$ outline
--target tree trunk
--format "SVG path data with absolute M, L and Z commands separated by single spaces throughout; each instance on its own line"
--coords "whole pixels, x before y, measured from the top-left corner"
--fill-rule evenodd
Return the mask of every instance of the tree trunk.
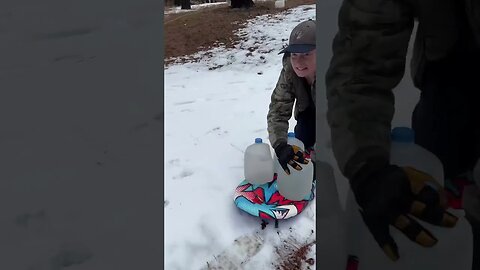
M 231 8 L 249 8 L 254 6 L 254 4 L 253 0 L 231 0 Z
M 181 0 L 182 2 L 181 9 L 191 9 L 191 5 L 190 0 Z

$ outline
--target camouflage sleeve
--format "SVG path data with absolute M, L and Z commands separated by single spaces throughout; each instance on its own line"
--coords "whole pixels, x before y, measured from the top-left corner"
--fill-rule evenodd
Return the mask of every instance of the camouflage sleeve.
M 282 141 L 287 142 L 287 137 L 289 125 L 289 119 L 291 118 L 295 99 L 295 95 L 292 87 L 292 83 L 288 81 L 286 68 L 284 65 L 275 88 L 271 96 L 271 100 L 267 117 L 268 132 L 271 145 L 275 148 Z
M 333 42 L 333 55 L 326 77 L 327 94 L 328 104 L 327 119 L 331 128 L 332 146 L 335 157 L 342 173 L 349 179 L 369 158 L 389 159 L 391 121 L 394 113 L 394 97 L 392 90 L 399 82 L 404 74 L 405 61 L 408 44 L 413 27 L 413 18 L 411 7 L 403 1 L 387 0 L 344 0 L 339 13 L 339 30 Z

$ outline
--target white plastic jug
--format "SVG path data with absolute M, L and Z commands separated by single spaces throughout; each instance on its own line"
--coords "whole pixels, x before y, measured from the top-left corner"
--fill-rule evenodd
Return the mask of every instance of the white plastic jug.
M 392 130 L 391 137 L 391 146 L 390 163 L 400 166 L 410 166 L 416 169 L 427 173 L 433 177 L 443 188 L 444 186 L 444 178 L 443 165 L 437 156 L 420 146 L 414 143 L 414 131 L 407 127 L 397 127 Z
M 279 170 L 277 173 L 277 187 L 280 194 L 289 200 L 298 201 L 305 199 L 305 197 L 311 193 L 312 186 L 313 180 L 313 164 L 310 160 L 308 164 L 300 164 L 302 170 L 298 171 L 290 166 L 290 175 L 287 175 L 284 170 Z
M 290 171 L 291 175 L 287 175 L 280 165 L 276 156 L 275 157 L 275 170 L 277 174 L 277 186 L 279 193 L 287 199 L 297 201 L 303 200 L 307 196 L 311 193 L 311 191 L 313 180 L 313 164 L 309 159 L 309 164 L 300 164 L 302 170 L 298 171 L 290 166 L 288 164 Z M 299 147 L 304 152 L 304 146 L 303 142 L 296 138 L 294 132 L 289 132 L 287 138 L 287 143 L 290 145 L 295 145 Z
M 317 208 L 316 217 L 327 217 L 339 215 L 339 213 L 343 211 L 342 207 L 340 203 L 339 196 L 336 184 L 336 180 L 333 167 L 327 162 L 317 160 L 316 165 L 316 190 L 317 188 L 316 196 L 316 200 Z
M 479 187 L 480 189 L 480 159 L 479 159 L 476 164 L 474 168 L 473 173 L 474 180 L 476 183 L 477 187 Z
M 295 133 L 293 132 L 288 132 L 287 139 L 287 144 L 291 145 L 295 145 L 299 147 L 303 152 L 304 150 L 304 145 L 302 141 L 295 137 Z M 280 164 L 279 165 L 278 159 L 276 155 L 274 155 L 274 172 L 278 174 L 278 172 L 283 171 Z
M 459 218 L 455 228 L 444 228 L 419 221 L 424 227 L 434 234 L 439 241 L 434 247 L 428 248 L 423 247 L 411 241 L 395 228 L 390 225 L 390 233 L 398 245 L 400 258 L 397 262 L 390 261 L 375 241 L 365 224 L 359 212 L 359 207 L 355 200 L 353 193 L 349 190 L 346 207 L 347 213 L 346 217 L 347 253 L 344 257 L 351 255 L 358 257 L 358 270 L 405 270 L 444 269 L 471 270 L 472 265 L 473 247 L 471 227 L 464 217 L 464 212 L 461 210 L 447 209 Z M 401 166 L 412 166 L 429 174 L 443 185 L 443 171 L 438 168 L 444 167 L 433 154 L 413 143 L 413 130 L 406 128 L 397 128 L 392 131 L 391 163 Z
M 347 262 L 346 251 L 346 233 L 342 229 L 345 225 L 344 211 L 340 203 L 336 182 L 334 168 L 326 161 L 317 159 L 315 166 L 316 166 L 316 212 L 315 219 L 318 231 L 316 235 L 318 243 L 329 243 L 317 245 L 317 269 L 338 269 L 345 270 Z
M 480 158 L 476 164 L 473 170 L 473 177 L 476 185 L 471 185 L 465 186 L 463 192 L 462 203 L 465 210 L 469 215 L 472 220 L 476 223 L 480 224 Z
M 259 185 L 264 184 L 273 180 L 274 171 L 273 167 L 273 163 L 272 154 L 270 150 L 270 146 L 267 144 L 262 142 L 262 138 L 256 138 L 254 144 L 248 146 L 245 151 L 244 158 L 244 171 L 245 179 L 250 183 Z
M 302 141 L 295 137 L 295 133 L 293 132 L 289 132 L 287 136 L 287 143 L 290 145 L 295 145 L 299 147 L 302 151 L 305 151 L 305 147 Z

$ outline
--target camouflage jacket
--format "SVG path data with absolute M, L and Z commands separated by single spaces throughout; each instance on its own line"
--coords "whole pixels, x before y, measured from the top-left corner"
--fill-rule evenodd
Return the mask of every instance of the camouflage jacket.
M 312 104 L 312 99 L 315 104 L 315 81 L 310 87 L 307 83 L 306 80 L 297 76 L 292 68 L 289 57 L 286 54 L 283 58 L 283 66 L 276 86 L 271 96 L 271 102 L 269 106 L 269 110 L 267 116 L 267 122 L 270 144 L 275 147 L 282 141 L 286 142 L 289 128 L 289 120 L 293 114 L 296 120 L 299 113 L 304 111 Z
M 415 19 L 419 20 L 411 64 L 411 73 L 414 83 L 418 88 L 422 83 L 422 76 L 427 62 L 442 59 L 452 50 L 458 38 L 457 25 L 460 21 L 455 11 L 455 1 L 465 1 L 465 12 L 477 45 L 480 44 L 480 0 L 344 0 L 340 10 L 338 19 L 339 30 L 333 42 L 333 55 L 326 78 L 328 106 L 327 119 L 331 128 L 332 148 L 340 169 L 348 179 L 370 158 L 389 158 L 391 121 L 394 114 L 394 97 L 392 90 L 400 81 L 404 75 L 406 54 Z

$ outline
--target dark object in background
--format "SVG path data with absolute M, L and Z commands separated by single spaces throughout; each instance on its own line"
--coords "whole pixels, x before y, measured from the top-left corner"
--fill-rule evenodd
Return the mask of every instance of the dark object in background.
M 191 9 L 191 5 L 190 0 L 181 0 L 181 9 Z
M 254 6 L 254 4 L 253 0 L 231 0 L 231 8 L 249 8 Z

